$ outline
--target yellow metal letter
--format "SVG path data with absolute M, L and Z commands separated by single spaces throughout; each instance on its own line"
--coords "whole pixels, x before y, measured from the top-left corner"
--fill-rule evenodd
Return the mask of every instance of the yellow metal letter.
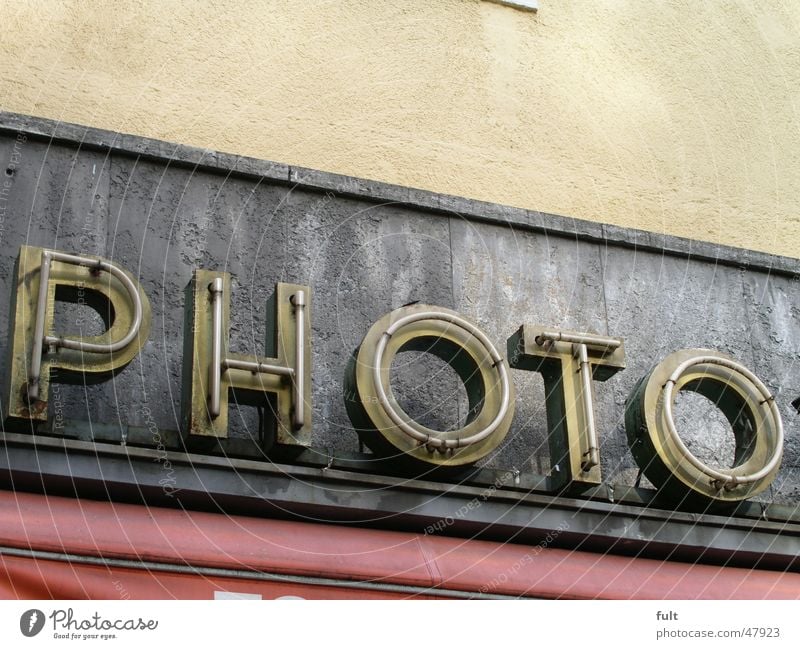
M 51 370 L 59 368 L 59 382 L 88 381 L 102 381 L 126 365 L 138 354 L 149 333 L 151 313 L 148 299 L 142 288 L 129 272 L 105 259 L 22 245 L 18 258 L 11 313 L 7 393 L 5 397 L 6 421 L 46 421 Z M 98 336 L 78 337 L 53 332 L 56 299 L 91 306 L 98 310 L 108 329 Z
M 546 404 L 552 478 L 554 485 L 561 487 L 573 482 L 596 484 L 601 482 L 598 436 L 594 417 L 594 381 L 603 381 L 625 367 L 624 346 L 622 340 L 593 334 L 555 330 L 536 325 L 523 325 L 508 341 L 508 353 L 511 367 L 542 373 L 545 383 Z
M 703 349 L 686 349 L 672 353 L 657 365 L 637 385 L 628 400 L 625 416 L 625 427 L 631 452 L 644 473 L 659 488 L 661 497 L 678 503 L 691 502 L 698 504 L 736 502 L 750 498 L 767 489 L 778 473 L 782 457 L 784 433 L 781 418 L 773 396 L 762 382 L 746 367 L 732 358 L 716 351 Z M 696 392 L 711 400 L 722 412 L 730 423 L 735 439 L 735 456 L 731 467 L 712 467 L 693 455 L 678 434 L 672 412 L 675 398 L 681 390 Z
M 189 437 L 228 438 L 228 392 L 233 391 L 237 403 L 265 406 L 268 394 L 275 395 L 276 443 L 306 446 L 310 444 L 311 424 L 311 407 L 310 290 L 307 286 L 279 283 L 268 305 L 267 349 L 274 349 L 274 357 L 237 354 L 229 351 L 231 277 L 229 273 L 196 269 L 187 290 L 187 326 L 184 337 L 184 369 L 183 410 L 184 428 Z
M 455 312 L 441 307 L 416 304 L 397 309 L 385 315 L 372 326 L 351 359 L 345 375 L 345 404 L 350 418 L 363 442 L 380 455 L 395 457 L 401 452 L 408 463 L 424 466 L 457 467 L 472 464 L 496 449 L 509 430 L 514 415 L 514 393 L 507 362 L 479 328 Z M 439 431 L 428 428 L 417 422 L 400 407 L 391 389 L 390 372 L 393 359 L 399 353 L 410 350 L 427 352 L 436 355 L 450 365 L 459 375 L 465 386 L 469 401 L 470 415 L 465 425 L 457 430 Z

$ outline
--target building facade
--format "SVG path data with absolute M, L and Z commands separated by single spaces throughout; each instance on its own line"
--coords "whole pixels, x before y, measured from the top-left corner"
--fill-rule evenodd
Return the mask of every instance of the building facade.
M 797 11 L 787 3 L 737 4 L 540 3 L 536 13 L 490 2 L 262 4 L 224 9 L 198 4 L 165 20 L 155 4 L 86 13 L 71 4 L 7 6 L 0 158 L 5 164 L 2 201 L 2 294 L 10 309 L 3 321 L 2 594 L 20 597 L 210 597 L 236 593 L 267 597 L 796 597 L 800 489 L 794 401 L 800 394 L 795 213 L 797 198 Z M 385 372 L 391 399 L 408 425 L 441 432 L 430 441 L 405 446 L 374 421 L 372 394 L 358 374 L 376 322 L 389 330 L 399 314 L 453 313 L 484 336 L 498 356 L 469 365 L 456 341 L 442 346 L 433 328 L 397 348 Z M 738 373 L 674 383 L 674 424 L 687 454 L 671 465 L 637 433 L 637 403 L 643 418 L 664 399 L 649 403 L 640 382 L 678 350 L 728 358 Z M 126 271 L 144 297 L 134 342 L 97 360 L 57 338 L 100 339 L 126 318 L 128 303 L 113 290 L 100 300 L 108 268 L 56 259 L 42 302 L 37 302 L 45 250 L 102 260 Z M 206 397 L 206 353 L 213 349 L 214 295 L 205 289 L 219 277 L 222 358 L 285 365 L 289 381 L 227 365 L 220 375 L 224 427 Z M 469 445 L 435 446 L 491 414 L 498 393 L 508 396 L 503 421 L 472 456 Z M 567 334 L 587 337 L 586 390 L 558 369 L 581 360 L 557 353 Z M 295 301 L 274 316 L 268 307 L 275 287 L 307 298 L 302 322 Z M 665 477 L 690 466 L 689 455 L 712 473 L 695 480 Z M 563 340 L 537 349 L 531 339 L 550 330 Z M 761 379 L 763 390 L 751 400 L 743 372 Z M 713 472 L 749 477 L 764 467 L 762 479 L 721 481 Z M 45 344 L 38 352 L 36 318 L 43 311 Z M 509 383 L 497 393 L 490 384 L 495 371 Z

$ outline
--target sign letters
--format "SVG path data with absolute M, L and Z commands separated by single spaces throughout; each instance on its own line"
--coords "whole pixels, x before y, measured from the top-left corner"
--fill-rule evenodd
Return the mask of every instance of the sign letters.
M 552 483 L 557 490 L 573 483 L 600 484 L 600 446 L 595 418 L 595 382 L 606 380 L 625 368 L 624 341 L 613 337 L 524 324 L 508 340 L 503 354 L 477 325 L 451 309 L 415 303 L 389 312 L 371 326 L 344 371 L 345 407 L 360 438 L 374 453 L 419 467 L 461 467 L 471 465 L 494 451 L 509 432 L 516 408 L 512 369 L 541 372 L 545 383 Z M 783 427 L 773 395 L 752 372 L 734 359 L 713 350 L 685 349 L 669 355 L 640 380 L 626 403 L 625 426 L 632 455 L 649 479 L 674 501 L 733 502 L 751 498 L 768 487 L 779 470 L 783 447 Z M 6 422 L 47 422 L 51 371 L 58 369 L 57 381 L 106 380 L 136 357 L 149 335 L 151 311 L 147 295 L 129 272 L 108 260 L 22 245 L 19 254 L 11 310 L 7 389 L 4 400 Z M 228 394 L 234 394 L 239 402 L 260 406 L 271 400 L 275 421 L 275 444 L 310 446 L 312 429 L 311 385 L 312 293 L 309 286 L 279 283 L 270 301 L 264 356 L 244 355 L 228 348 L 232 277 L 227 273 L 196 269 L 186 292 L 182 402 L 184 436 L 188 439 L 225 439 L 228 435 Z M 393 393 L 389 374 L 394 356 L 408 349 L 433 353 L 449 364 L 465 385 L 470 412 L 462 428 L 443 432 L 424 427 L 401 409 Z M 672 412 L 675 396 L 682 390 L 694 391 L 711 399 L 729 420 L 737 444 L 731 468 L 710 467 L 692 454 L 678 435 Z M 54 330 L 55 300 L 89 303 L 102 315 L 107 330 L 98 336 L 78 337 Z

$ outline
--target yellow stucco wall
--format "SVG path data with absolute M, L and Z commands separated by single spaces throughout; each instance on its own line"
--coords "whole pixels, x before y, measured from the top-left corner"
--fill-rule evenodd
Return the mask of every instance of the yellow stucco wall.
M 174 3 L 125 0 L 104 3 L 0 1 L 0 108 L 9 110 L 507 204 L 800 257 L 800 3 L 796 0 L 646 0 L 540 0 L 540 12 L 532 14 L 477 0 L 282 0 Z

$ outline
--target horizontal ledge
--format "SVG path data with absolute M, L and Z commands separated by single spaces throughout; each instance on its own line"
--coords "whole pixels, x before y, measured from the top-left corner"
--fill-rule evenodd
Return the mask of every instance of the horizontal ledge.
M 800 525 L 711 515 L 664 511 L 605 502 L 514 492 L 500 488 L 489 493 L 487 489 L 358 474 L 342 471 L 188 454 L 5 433 L 0 438 L 5 450 L 0 456 L 0 479 L 16 489 L 49 491 L 105 499 L 115 499 L 270 517 L 308 518 L 327 523 L 341 523 L 421 532 L 427 529 L 453 536 L 478 537 L 518 543 L 538 542 L 565 523 L 569 526 L 558 538 L 559 547 L 609 553 L 795 571 L 800 570 Z
M 365 179 L 315 170 L 195 147 L 4 111 L 0 111 L 0 133 L 25 135 L 32 138 L 132 157 L 156 160 L 162 163 L 290 185 L 318 192 L 333 192 L 343 197 L 351 197 L 508 227 L 539 232 L 549 236 L 657 253 L 675 257 L 709 262 L 793 277 L 800 277 L 800 260 L 761 252 L 629 228 L 449 195 Z

